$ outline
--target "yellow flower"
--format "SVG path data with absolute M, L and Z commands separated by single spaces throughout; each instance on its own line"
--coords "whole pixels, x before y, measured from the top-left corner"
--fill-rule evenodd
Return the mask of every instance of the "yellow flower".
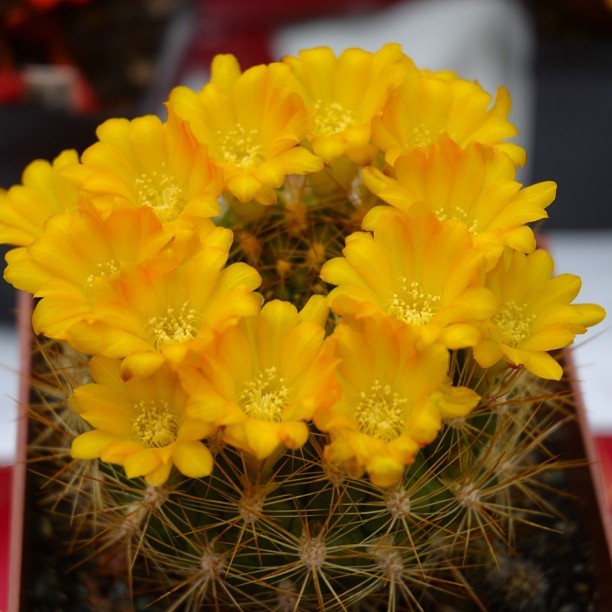
M 37 160 L 28 165 L 23 174 L 22 184 L 11 187 L 8 191 L 0 190 L 0 243 L 21 246 L 27 246 L 42 234 L 44 224 L 53 214 L 75 208 L 79 197 L 79 192 L 62 174 L 62 170 L 67 166 L 78 162 L 78 156 L 74 150 L 65 150 L 52 163 L 42 160 Z
M 503 359 L 515 366 L 522 365 L 536 376 L 559 380 L 563 372 L 561 366 L 548 352 L 571 344 L 577 334 L 585 333 L 588 327 L 596 324 L 604 318 L 606 312 L 600 306 L 592 304 L 570 304 L 580 291 L 581 279 L 573 274 L 562 274 L 553 278 L 553 259 L 545 250 L 537 250 L 530 255 L 514 252 L 507 252 L 494 269 L 487 275 L 486 284 L 499 300 L 500 308 L 485 326 L 483 341 L 474 348 L 474 357 L 481 366 L 487 368 Z
M 372 138 L 375 145 L 385 152 L 387 162 L 393 164 L 398 155 L 408 149 L 424 147 L 436 142 L 440 136 L 446 134 L 463 147 L 474 141 L 505 151 L 516 165 L 525 165 L 525 150 L 515 144 L 501 141 L 516 135 L 517 129 L 507 118 L 511 105 L 510 97 L 506 89 L 499 87 L 494 105 L 489 108 L 491 96 L 477 83 L 464 80 L 449 72 L 435 73 L 417 69 L 413 64 L 406 62 L 406 77 L 402 84 L 390 95 L 381 115 L 375 118 L 372 125 Z
M 343 465 L 352 476 L 359 477 L 366 471 L 374 485 L 387 487 L 399 481 L 406 466 L 410 464 L 419 448 L 431 442 L 440 430 L 443 420 L 463 416 L 473 409 L 479 401 L 479 395 L 464 387 L 452 387 L 448 378 L 449 352 L 443 345 L 436 343 L 422 347 L 413 329 L 389 318 L 341 322 L 330 337 L 337 342 L 336 354 L 339 359 L 338 375 L 342 389 L 341 399 L 331 407 L 317 412 L 314 419 L 317 427 L 331 436 L 331 443 L 323 450 L 326 461 Z
M 473 237 L 475 246 L 484 249 L 493 265 L 505 246 L 524 252 L 532 252 L 536 246 L 533 230 L 523 224 L 547 218 L 546 207 L 555 199 L 556 183 L 548 181 L 524 188 L 515 179 L 516 167 L 505 153 L 475 142 L 468 143 L 463 149 L 449 138 L 445 137 L 425 148 L 411 150 L 397 157 L 390 177 L 374 167 L 365 168 L 362 174 L 364 182 L 372 192 L 396 208 L 406 211 L 416 202 L 421 202 L 441 220 L 451 219 L 462 222 Z
M 387 206 L 373 208 L 364 220 L 364 227 L 374 233 L 356 232 L 347 237 L 343 257 L 331 259 L 322 266 L 321 279 L 337 286 L 328 296 L 330 306 L 336 314 L 363 317 L 377 315 L 391 316 L 417 329 L 424 342 L 439 340 L 451 349 L 472 346 L 480 339 L 476 323 L 491 316 L 496 309 L 496 302 L 490 291 L 482 287 L 483 255 L 473 247 L 470 235 L 462 224 L 452 221 L 441 222 L 431 213 L 417 204 L 404 213 Z
M 261 298 L 252 292 L 261 283 L 261 278 L 255 269 L 241 262 L 225 267 L 232 238 L 231 232 L 223 228 L 217 228 L 204 237 L 201 249 L 189 258 L 169 270 L 160 269 L 147 262 L 125 269 L 121 275 L 93 287 L 93 306 L 88 319 L 74 324 L 67 331 L 68 341 L 80 352 L 123 358 L 122 373 L 125 379 L 135 376 L 145 376 L 155 371 L 165 360 L 177 365 L 192 351 L 202 350 L 211 340 L 213 335 L 234 324 L 242 317 L 255 314 Z
M 333 402 L 336 394 L 335 377 L 335 361 L 324 338 L 324 324 L 327 314 L 324 297 L 314 295 L 299 313 L 291 303 L 277 300 L 267 303 L 256 317 L 245 319 L 237 326 L 224 332 L 204 355 L 198 369 L 182 370 L 183 382 L 192 397 L 187 412 L 190 417 L 224 427 L 225 441 L 263 460 L 284 447 L 295 449 L 301 447 L 308 438 L 307 422 L 316 410 Z
M 28 291 L 41 300 L 37 303 L 32 320 L 35 331 L 57 339 L 66 339 L 66 331 L 71 325 L 87 316 L 93 305 L 94 287 L 99 283 L 119 276 L 124 268 L 147 261 L 163 270 L 171 264 L 170 253 L 160 256 L 172 237 L 162 226 L 152 211 L 148 208 L 116 210 L 105 219 L 92 207 L 56 214 L 48 220 L 44 233 L 27 248 L 15 249 L 7 254 L 8 265 L 4 274 L 5 279 L 19 289 Z
M 69 168 L 72 178 L 84 191 L 105 197 L 107 208 L 147 206 L 151 208 L 163 223 L 176 225 L 178 220 L 213 217 L 219 213 L 217 198 L 223 189 L 222 175 L 209 158 L 207 148 L 196 141 L 189 131 L 181 122 L 173 121 L 162 123 L 157 116 L 147 115 L 130 120 L 117 118 L 107 120 L 97 128 L 98 141 L 87 149 L 82 156 L 82 165 Z
M 372 157 L 375 150 L 369 145 L 371 120 L 380 110 L 386 99 L 391 88 L 397 86 L 403 78 L 404 70 L 402 62 L 404 57 L 398 44 L 387 44 L 374 54 L 357 48 L 347 49 L 337 58 L 328 46 L 300 51 L 299 57 L 286 57 L 282 60 L 288 64 L 302 85 L 302 94 L 311 112 L 311 119 L 308 137 L 315 153 L 329 163 L 345 153 L 352 161 L 359 162 Z
M 175 115 L 187 123 L 199 141 L 206 144 L 214 161 L 223 171 L 226 188 L 243 203 L 256 199 L 260 204 L 275 204 L 277 190 L 287 174 L 303 174 L 320 170 L 323 161 L 298 144 L 307 136 L 307 113 L 304 102 L 294 88 L 294 78 L 287 66 L 279 63 L 255 66 L 242 73 L 235 57 L 228 55 L 219 55 L 213 59 L 211 81 L 198 93 L 182 86 L 175 88 L 171 93 L 168 105 L 170 116 Z
M 94 428 L 73 440 L 71 451 L 73 457 L 79 459 L 96 459 L 124 466 L 128 478 L 144 477 L 150 485 L 157 486 L 165 483 L 174 464 L 183 475 L 192 478 L 199 478 L 210 474 L 213 466 L 212 454 L 200 440 L 214 433 L 214 427 L 188 418 L 185 413 L 187 398 L 179 383 L 177 375 L 165 366 L 148 378 L 131 380 L 125 383 L 121 378 L 120 361 L 95 356 L 90 363 L 90 369 L 94 382 L 76 388 L 70 402 L 71 407 Z

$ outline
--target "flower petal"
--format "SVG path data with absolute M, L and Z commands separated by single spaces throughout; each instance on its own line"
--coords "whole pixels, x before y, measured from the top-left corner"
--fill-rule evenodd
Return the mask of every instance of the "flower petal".
M 194 441 L 184 441 L 178 443 L 173 455 L 172 460 L 174 464 L 182 474 L 190 478 L 201 478 L 210 474 L 213 468 L 213 457 L 209 450 L 202 442 Z

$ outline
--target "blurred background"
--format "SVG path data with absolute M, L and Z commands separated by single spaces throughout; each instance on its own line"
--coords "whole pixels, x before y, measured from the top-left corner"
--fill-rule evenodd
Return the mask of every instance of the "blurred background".
M 612 312 L 612 198 L 609 187 L 612 159 L 612 0 L 130 0 L 0 0 L 0 189 L 20 182 L 23 168 L 36 157 L 50 160 L 66 147 L 81 151 L 94 140 L 96 126 L 108 116 L 134 116 L 151 112 L 165 117 L 163 103 L 172 86 L 183 83 L 197 88 L 206 82 L 211 57 L 223 51 L 236 54 L 244 68 L 297 52 L 301 48 L 327 44 L 337 51 L 356 45 L 374 51 L 386 42 L 399 42 L 420 67 L 455 70 L 461 77 L 478 80 L 492 94 L 500 84 L 509 88 L 514 104 L 511 117 L 520 129 L 518 141 L 528 149 L 529 159 L 519 178 L 524 184 L 551 179 L 559 184 L 558 199 L 549 209 L 552 218 L 545 225 L 560 272 L 570 271 L 583 276 L 585 288 L 580 300 L 601 303 Z M 606 321 L 575 352 L 584 384 L 592 422 L 602 436 L 612 432 L 612 371 L 607 353 L 612 333 Z M 0 282 L 0 376 L 0 402 L 15 395 L 10 376 L 17 362 L 14 326 L 14 292 Z M 0 440 L 0 465 L 3 451 L 10 461 L 14 414 L 4 410 L 8 425 L 0 428 L 8 442 Z

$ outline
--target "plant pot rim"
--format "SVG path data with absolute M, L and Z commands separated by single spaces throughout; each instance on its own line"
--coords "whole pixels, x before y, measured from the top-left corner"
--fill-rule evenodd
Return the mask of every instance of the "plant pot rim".
M 25 494 L 26 490 L 27 464 L 28 407 L 29 402 L 31 375 L 31 354 L 32 338 L 31 317 L 33 306 L 33 300 L 29 294 L 19 291 L 17 295 L 17 329 L 19 344 L 19 367 L 17 433 L 16 453 L 11 486 L 11 503 L 9 545 L 8 606 L 8 612 L 18 612 L 20 608 L 20 599 L 22 574 Z

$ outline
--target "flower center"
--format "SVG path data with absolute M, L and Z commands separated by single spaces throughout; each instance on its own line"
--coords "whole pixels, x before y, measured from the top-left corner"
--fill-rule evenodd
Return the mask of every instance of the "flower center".
M 492 319 L 492 323 L 496 326 L 502 337 L 503 343 L 511 347 L 515 347 L 528 337 L 530 332 L 530 324 L 535 319 L 535 315 L 526 315 L 527 304 L 517 304 L 513 299 L 504 304 L 500 312 L 495 315 Z
M 359 402 L 355 409 L 355 416 L 360 432 L 365 434 L 388 442 L 395 439 L 400 435 L 409 412 L 410 406 L 406 398 L 402 398 L 387 385 L 382 385 L 377 379 L 368 392 L 362 391 L 359 395 Z
M 148 206 L 152 208 L 162 223 L 171 221 L 177 218 L 183 210 L 185 203 L 185 199 L 183 189 L 174 177 L 164 172 L 165 162 L 160 165 L 160 172 L 155 171 L 149 174 L 145 173 L 136 179 L 136 186 L 138 193 L 138 199 L 141 206 Z
M 477 235 L 481 230 L 480 226 L 477 220 L 473 219 L 470 221 L 468 217 L 468 213 L 462 208 L 458 206 L 446 208 L 440 208 L 434 211 L 434 213 L 440 221 L 452 220 L 464 223 L 468 231 L 472 235 Z
M 176 440 L 178 429 L 178 421 L 168 402 L 164 400 L 157 401 L 155 400 L 146 401 L 142 400 L 135 404 L 137 415 L 132 424 L 132 430 L 135 437 L 145 448 L 158 448 L 167 446 Z
M 262 145 L 258 143 L 259 137 L 259 133 L 257 129 L 246 130 L 241 124 L 237 124 L 235 128 L 226 132 L 217 131 L 217 138 L 216 157 L 227 164 L 247 169 L 261 165 L 265 160 Z
M 417 281 L 408 282 L 404 276 L 400 280 L 401 286 L 399 292 L 392 294 L 387 313 L 410 325 L 419 326 L 428 324 L 435 315 L 439 307 L 440 296 L 426 293 Z
M 408 136 L 407 141 L 407 145 L 417 148 L 421 147 L 425 147 L 431 144 L 434 140 L 434 136 L 429 128 L 423 123 L 414 126 Z
M 152 317 L 147 323 L 147 329 L 152 339 L 152 344 L 157 348 L 166 344 L 187 342 L 194 339 L 197 335 L 199 319 L 198 312 L 191 308 L 190 309 L 187 301 L 178 310 L 169 306 L 165 315 Z
M 87 289 L 92 289 L 95 279 L 101 277 L 114 276 L 119 270 L 119 265 L 117 261 L 113 259 L 105 262 L 101 262 L 96 264 L 95 271 L 88 275 L 86 279 L 86 285 Z
M 348 128 L 353 126 L 357 123 L 354 111 L 349 110 L 339 103 L 335 102 L 328 104 L 324 103 L 320 98 L 314 103 L 315 117 L 314 131 L 317 135 L 326 136 L 343 131 Z
M 255 377 L 246 382 L 239 397 L 239 402 L 242 409 L 247 416 L 257 419 L 270 422 L 280 422 L 282 418 L 282 410 L 287 403 L 289 395 L 289 391 L 283 378 L 278 375 L 275 367 L 270 367 L 261 372 Z

